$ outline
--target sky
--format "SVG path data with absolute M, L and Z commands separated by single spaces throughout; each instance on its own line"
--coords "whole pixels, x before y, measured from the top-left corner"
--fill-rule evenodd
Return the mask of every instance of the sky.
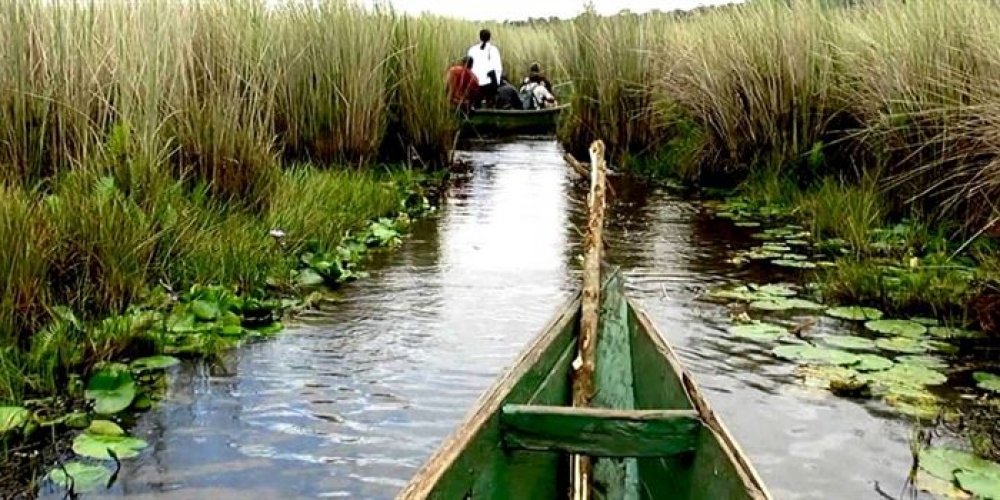
M 583 11 L 586 0 L 383 0 L 392 4 L 395 9 L 413 14 L 428 12 L 436 14 L 473 20 L 523 20 L 529 18 L 545 18 L 553 16 L 564 18 L 572 17 Z M 703 5 L 716 5 L 733 2 L 735 0 L 590 0 L 599 14 L 614 14 L 626 8 L 638 14 L 655 8 L 664 11 L 678 9 L 691 9 Z

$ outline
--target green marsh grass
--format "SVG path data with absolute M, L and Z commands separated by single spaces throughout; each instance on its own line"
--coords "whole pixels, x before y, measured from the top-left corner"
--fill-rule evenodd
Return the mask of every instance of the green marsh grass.
M 150 299 L 156 284 L 178 292 L 196 284 L 234 285 L 248 294 L 286 277 L 304 249 L 332 250 L 350 232 L 363 229 L 372 218 L 395 213 L 424 170 L 440 167 L 453 143 L 457 124 L 445 98 L 445 71 L 477 40 L 479 25 L 433 16 L 406 16 L 383 8 L 366 9 L 351 1 L 287 2 L 273 8 L 257 1 L 203 0 L 182 3 L 125 1 L 56 3 L 31 0 L 0 5 L 0 146 L 0 338 L 0 403 L 56 391 L 69 374 L 122 354 L 135 342 L 148 342 L 132 328 L 94 326 Z M 512 80 L 516 83 L 536 60 L 556 81 L 565 77 L 553 29 L 490 24 Z M 274 228 L 287 233 L 280 242 L 268 233 Z M 416 159 L 408 168 L 381 166 Z

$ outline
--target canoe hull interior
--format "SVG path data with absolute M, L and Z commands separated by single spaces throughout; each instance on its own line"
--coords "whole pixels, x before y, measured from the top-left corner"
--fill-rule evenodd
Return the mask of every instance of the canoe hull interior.
M 764 485 L 721 423 L 713 414 L 693 382 L 681 369 L 676 356 L 635 303 L 625 297 L 620 275 L 613 271 L 603 287 L 595 382 L 597 390 L 590 409 L 571 408 L 572 364 L 576 355 L 580 310 L 579 294 L 563 307 L 506 372 L 485 393 L 465 420 L 416 474 L 396 499 L 540 499 L 565 498 L 569 489 L 570 453 L 585 453 L 594 458 L 594 499 L 674 499 L 711 500 L 771 499 Z

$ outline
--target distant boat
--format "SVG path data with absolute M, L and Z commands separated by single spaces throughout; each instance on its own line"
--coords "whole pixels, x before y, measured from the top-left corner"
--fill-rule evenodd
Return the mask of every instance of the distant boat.
M 462 129 L 463 133 L 491 135 L 540 134 L 554 133 L 557 129 L 560 117 L 563 111 L 569 108 L 570 104 L 563 104 L 552 107 L 532 110 L 500 109 L 486 108 L 474 110 L 462 120 Z

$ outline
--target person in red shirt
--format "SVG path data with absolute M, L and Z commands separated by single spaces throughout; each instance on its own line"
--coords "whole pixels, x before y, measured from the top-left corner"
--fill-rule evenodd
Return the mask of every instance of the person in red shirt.
M 479 88 L 478 80 L 471 70 L 473 62 L 471 57 L 465 56 L 457 63 L 448 69 L 447 76 L 447 84 L 449 99 L 452 105 L 461 108 L 463 111 L 468 112 Z

